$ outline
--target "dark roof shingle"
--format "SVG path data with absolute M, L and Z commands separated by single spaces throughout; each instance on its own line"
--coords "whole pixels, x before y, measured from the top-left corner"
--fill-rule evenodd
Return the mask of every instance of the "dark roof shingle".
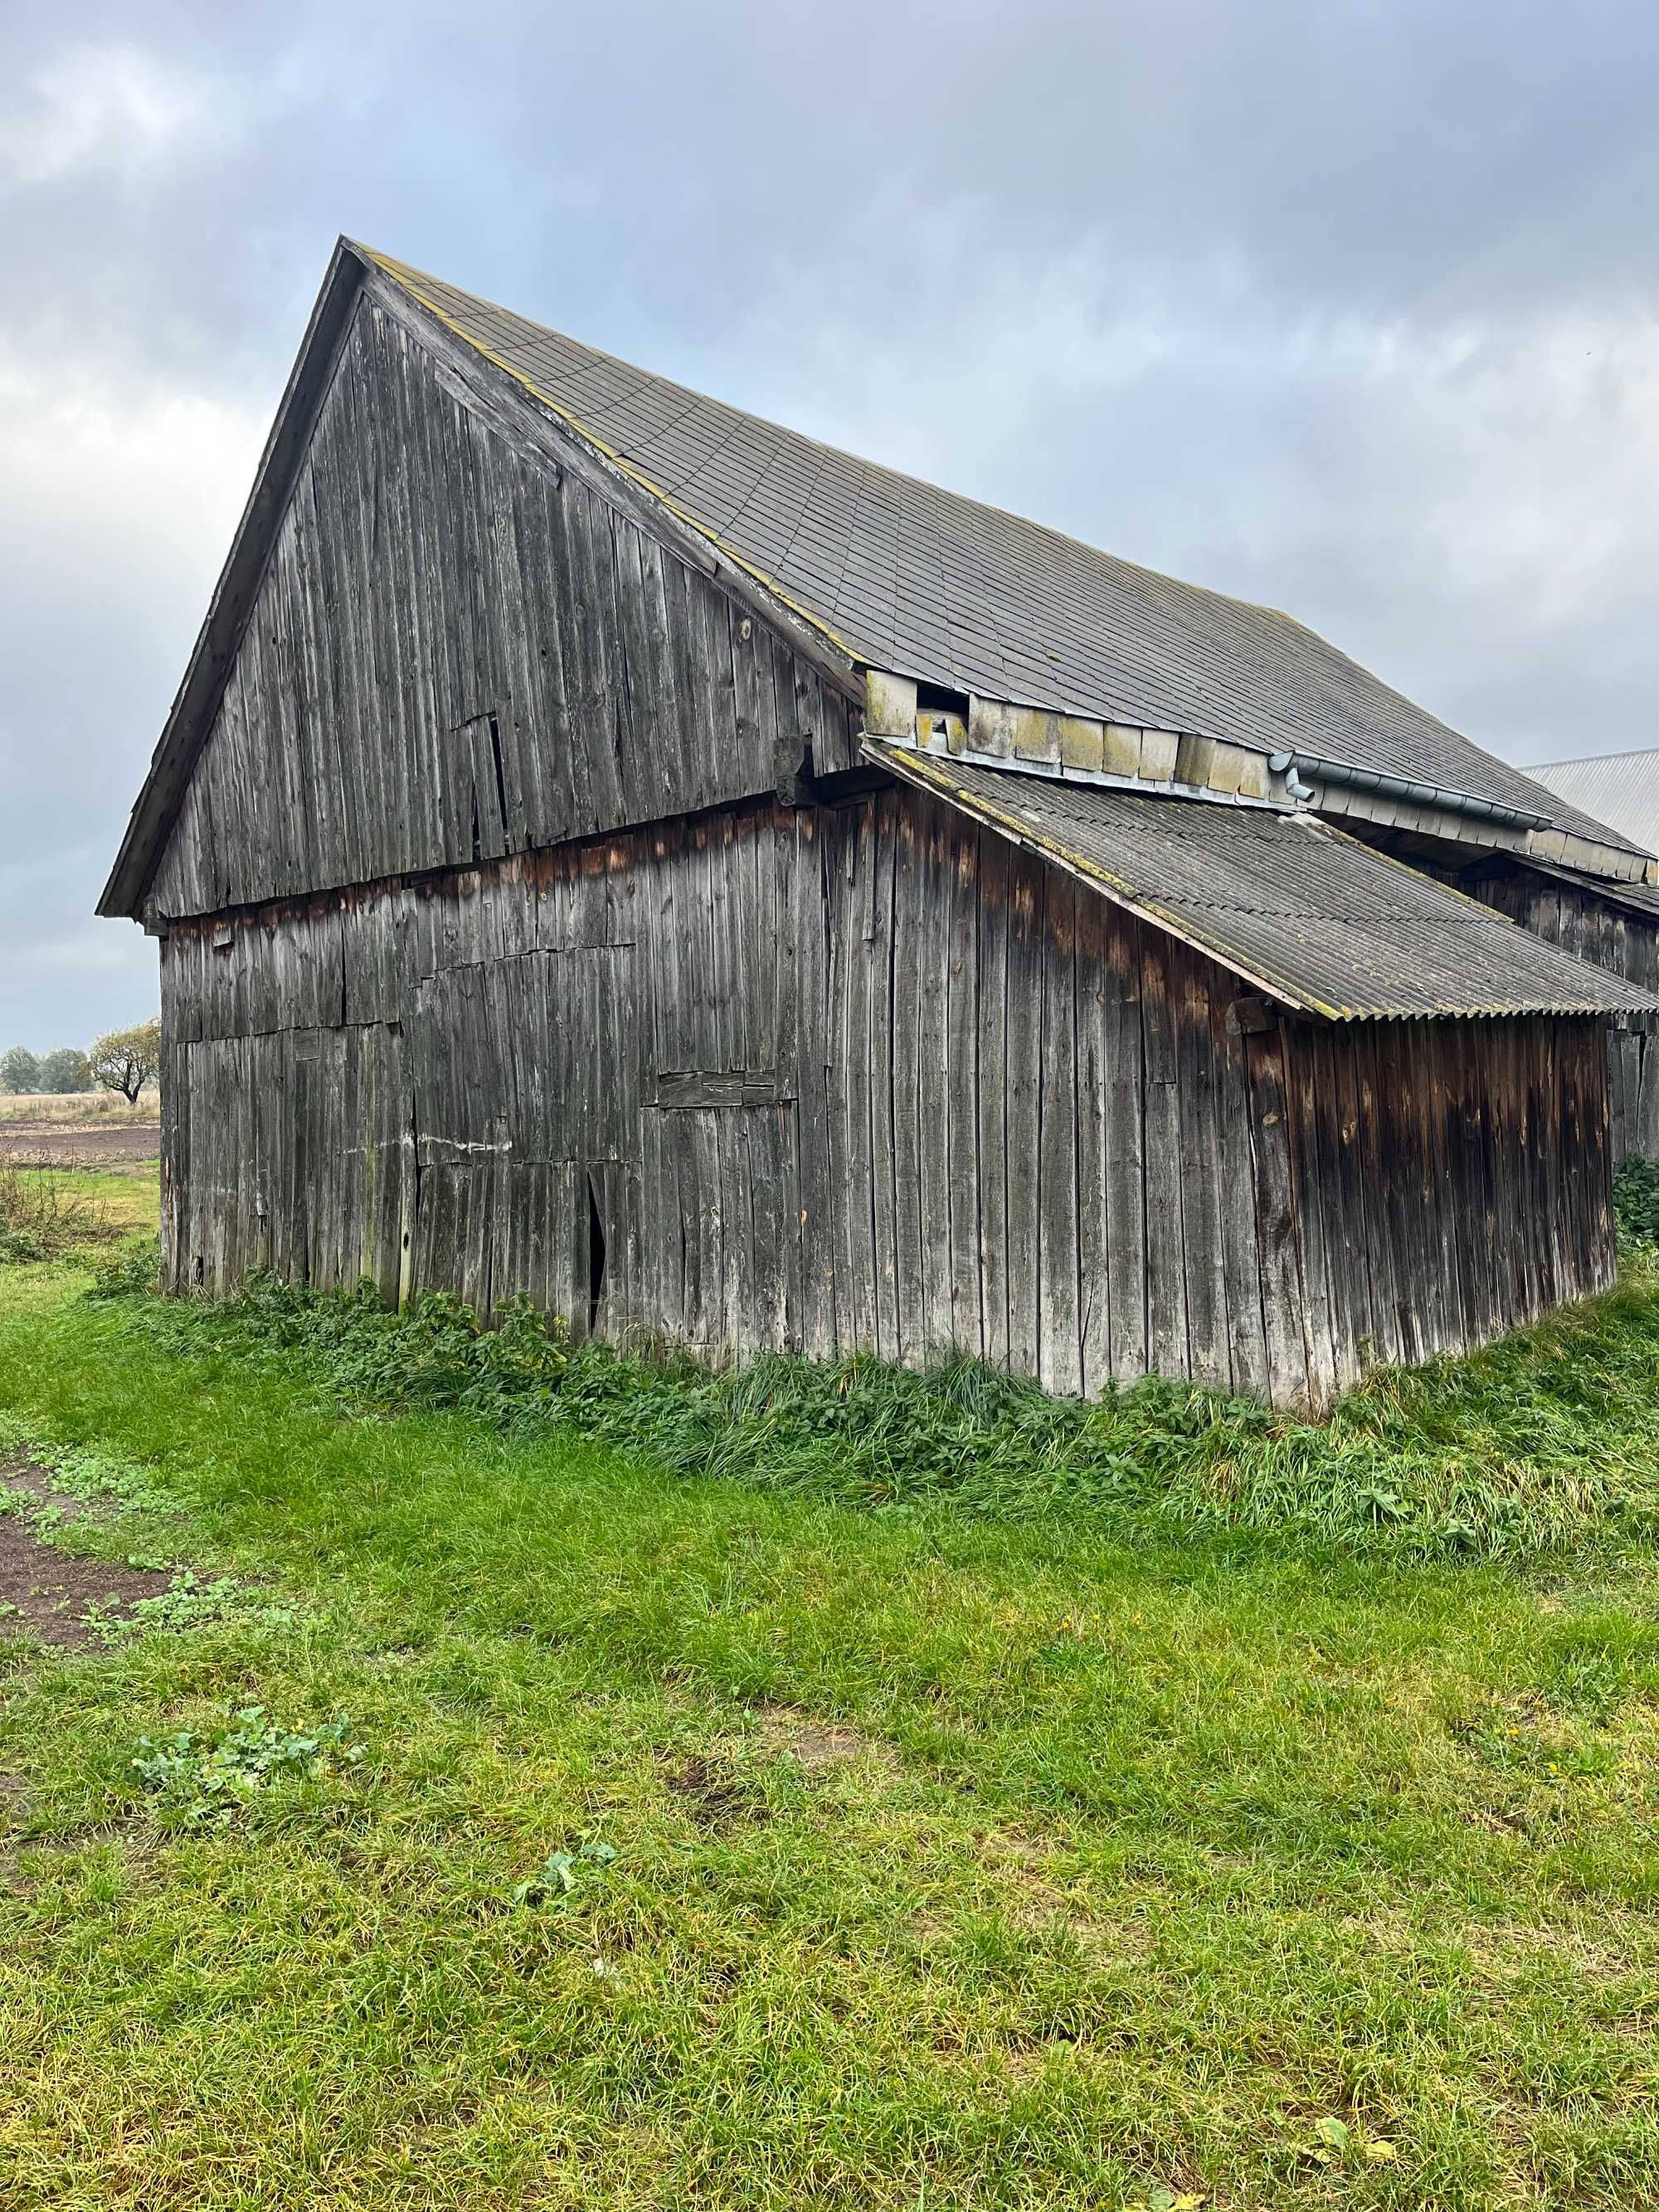
M 386 257 L 368 258 L 459 334 L 485 352 L 670 501 L 687 519 L 830 632 L 857 659 L 957 690 L 1051 709 L 1312 754 L 1528 810 L 1576 834 L 1609 842 L 1605 827 L 1475 745 L 1288 616 L 1141 568 L 1032 522 L 836 450 L 639 369 Z

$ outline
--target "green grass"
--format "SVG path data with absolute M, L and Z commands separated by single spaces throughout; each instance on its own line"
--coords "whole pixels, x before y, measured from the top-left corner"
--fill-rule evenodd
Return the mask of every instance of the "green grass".
M 1102 1431 L 975 1383 L 774 1373 L 770 1395 L 580 1360 L 502 1384 L 506 1357 L 449 1348 L 442 1387 L 411 1381 L 410 1349 L 321 1310 L 155 1316 L 142 1300 L 84 1298 L 84 1273 L 20 1267 L 0 1272 L 0 1414 L 55 1446 L 70 1494 L 112 1500 L 118 1516 L 59 1536 L 232 1579 L 253 1601 L 64 1654 L 14 1651 L 0 1708 L 0 1766 L 27 1792 L 0 1912 L 0 2202 L 16 2207 L 1109 2207 L 1202 2196 L 1211 2207 L 1638 2206 L 1659 2197 L 1658 1583 L 1644 1540 L 1654 1473 L 1659 1295 L 1647 1279 L 1464 1367 L 1379 1382 L 1328 1432 L 1158 1392 L 1109 1407 Z M 1410 1516 L 1307 1506 L 1310 1469 L 1335 1501 L 1349 1453 L 1364 1483 L 1398 1456 Z M 1522 1499 L 1468 1539 L 1449 1530 L 1473 1495 Z M 878 1395 L 810 1450 L 812 1423 L 863 1389 Z M 635 1401 L 634 1449 L 593 1441 L 576 1416 L 615 1433 Z M 927 1480 L 886 1479 L 919 1442 Z
M 564 1342 L 525 1310 L 484 1330 L 453 1300 L 433 1297 L 404 1316 L 387 1312 L 374 1296 L 324 1297 L 258 1279 L 228 1304 L 150 1304 L 141 1324 L 176 1355 L 232 1354 L 245 1364 L 312 1382 L 327 1404 L 405 1412 L 453 1406 L 482 1425 L 521 1436 L 565 1433 L 620 1446 L 675 1477 L 721 1477 L 836 1503 L 903 1512 L 949 1505 L 956 1516 L 1125 1529 L 1228 1529 L 1413 1557 L 1534 1559 L 1589 1542 L 1649 1553 L 1659 1521 L 1659 1427 L 1650 1416 L 1659 1374 L 1659 1278 L 1644 1256 L 1614 1297 L 1566 1310 L 1472 1358 L 1375 1376 L 1325 1423 L 1295 1419 L 1187 1386 L 1148 1382 L 1093 1406 L 1057 1401 L 965 1358 L 915 1375 L 866 1358 L 830 1366 L 771 1357 L 728 1374 Z

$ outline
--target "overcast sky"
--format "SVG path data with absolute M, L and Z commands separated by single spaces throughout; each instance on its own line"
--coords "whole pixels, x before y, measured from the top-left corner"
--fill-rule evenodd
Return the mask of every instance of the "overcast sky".
M 0 1041 L 46 1048 L 155 1010 L 154 951 L 133 925 L 95 921 L 91 911 L 193 640 L 335 234 L 341 230 L 682 381 L 1158 567 L 1290 610 L 1478 741 L 1519 763 L 1654 742 L 1659 571 L 1659 11 L 1650 0 L 1237 0 L 792 7 L 774 0 L 609 0 L 597 6 L 118 5 L 3 0 L 0 110 Z

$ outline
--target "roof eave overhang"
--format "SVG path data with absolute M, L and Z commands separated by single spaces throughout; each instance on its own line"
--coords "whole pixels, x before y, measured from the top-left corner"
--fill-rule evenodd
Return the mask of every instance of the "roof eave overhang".
M 994 806 L 964 789 L 943 762 L 866 738 L 862 748 L 864 757 L 911 786 L 941 799 L 1011 842 L 1060 867 L 1118 905 L 1212 959 L 1250 987 L 1293 1012 L 1317 1020 L 1343 1019 L 1343 1010 L 1322 1004 L 1279 978 L 1245 963 L 1231 950 L 1194 930 L 1185 917 L 1179 916 L 1085 855 L 1079 854 L 1021 818 L 1012 801 L 1007 810 Z

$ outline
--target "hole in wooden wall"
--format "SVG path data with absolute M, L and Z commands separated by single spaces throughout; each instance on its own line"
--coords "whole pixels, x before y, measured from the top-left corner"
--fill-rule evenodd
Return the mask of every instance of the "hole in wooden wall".
M 498 833 L 503 850 L 511 846 L 507 832 L 507 809 L 500 738 L 498 718 L 493 713 L 488 719 L 498 812 Z
M 599 1310 L 604 1291 L 606 1259 L 605 1237 L 592 1173 L 586 1178 L 589 1203 L 588 1247 L 588 1332 L 591 1336 L 597 1329 Z

